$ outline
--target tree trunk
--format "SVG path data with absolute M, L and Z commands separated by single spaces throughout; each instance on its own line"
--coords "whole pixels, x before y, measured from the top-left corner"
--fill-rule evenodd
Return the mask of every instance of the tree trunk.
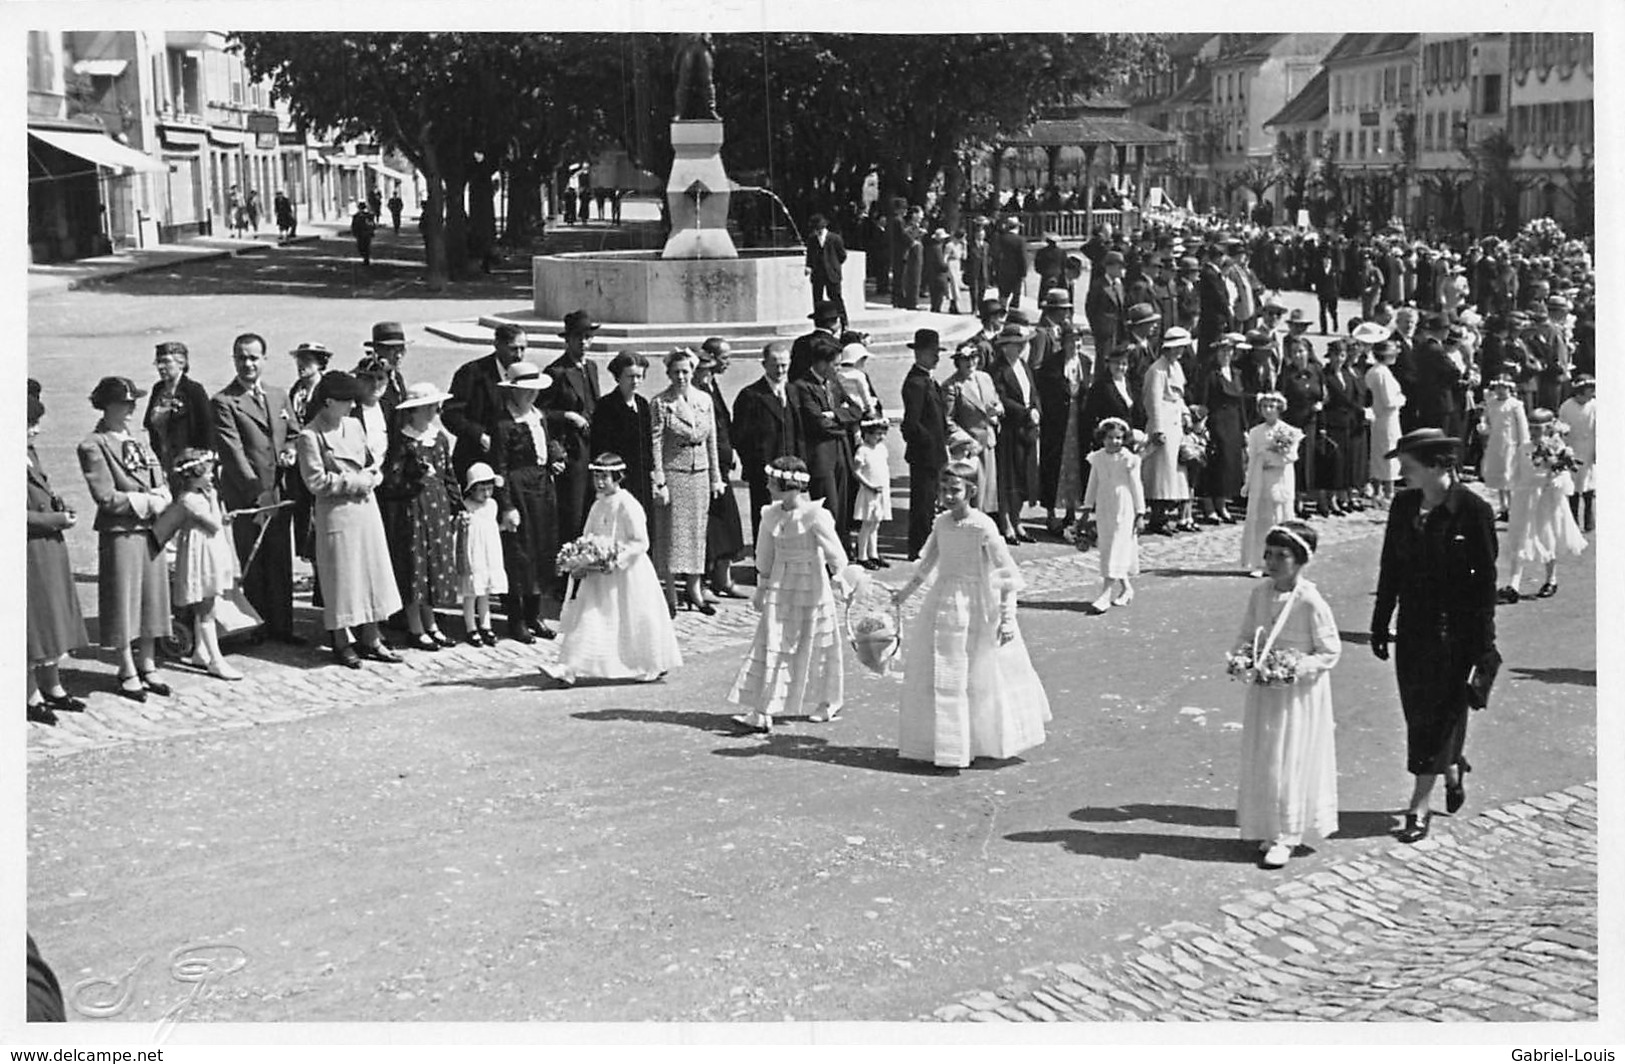
M 426 269 L 426 285 L 432 291 L 444 290 L 448 277 L 444 218 L 445 200 L 445 189 L 439 166 L 438 152 L 431 144 L 425 143 L 420 168 L 425 179 L 426 195 L 422 210 L 422 231 L 425 247 Z
M 521 246 L 544 231 L 541 190 L 542 175 L 545 171 L 533 156 L 525 156 L 515 163 L 509 173 L 509 192 L 506 231 L 510 246 Z
M 493 157 L 488 153 L 484 161 L 476 163 L 469 168 L 468 181 L 468 231 L 470 264 L 479 263 L 481 267 L 494 250 L 496 239 L 496 224 L 493 180 L 496 168 Z
M 968 178 L 957 153 L 950 162 L 946 170 L 944 190 L 945 207 L 943 226 L 950 233 L 957 232 L 961 227 L 962 202 Z
M 448 277 L 455 282 L 468 277 L 468 219 L 465 201 L 468 180 L 465 161 L 446 162 L 444 177 L 446 198 L 445 209 L 445 249 Z

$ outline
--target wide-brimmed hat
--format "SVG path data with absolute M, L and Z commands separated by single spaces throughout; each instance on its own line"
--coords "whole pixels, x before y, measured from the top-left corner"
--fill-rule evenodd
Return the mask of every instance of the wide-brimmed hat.
M 1034 336 L 1033 330 L 1029 327 L 1012 322 L 1005 325 L 1001 331 L 994 337 L 992 342 L 997 346 L 1005 346 L 1028 343 Z
M 1275 297 L 1268 297 L 1264 302 L 1262 308 L 1262 312 L 1286 314 L 1289 309 Z
M 558 335 L 565 337 L 590 334 L 601 327 L 600 323 L 595 322 L 587 310 L 577 310 L 566 314 L 563 320 L 563 329 Z
M 946 240 L 950 235 L 946 229 L 938 227 L 931 232 L 931 238 L 937 240 Z
M 1141 303 L 1130 306 L 1126 313 L 1126 325 L 1133 326 L 1146 324 L 1160 320 L 1160 316 L 1155 307 L 1148 303 Z
M 981 302 L 978 309 L 978 316 L 984 318 L 996 313 L 1001 314 L 1006 313 L 1006 308 L 1003 302 L 996 297 L 985 297 Z
M 1065 288 L 1052 288 L 1045 292 L 1044 297 L 1043 309 L 1069 309 L 1073 307 L 1073 303 Z
M 1310 320 L 1301 308 L 1293 308 L 1290 312 L 1286 320 L 1289 327 L 1303 326 L 1305 329 L 1311 324 Z
M 1448 450 L 1453 451 L 1461 446 L 1461 441 L 1457 438 L 1446 434 L 1442 429 L 1429 427 L 1415 429 L 1401 436 L 1393 449 L 1384 454 L 1384 459 L 1394 459 L 1403 454 L 1430 454 Z
M 324 366 L 331 360 L 332 352 L 322 344 L 301 342 L 294 348 L 289 350 L 289 354 L 297 359 L 308 358 L 319 362 Z
M 843 365 L 856 365 L 871 354 L 866 346 L 861 343 L 849 343 L 842 348 L 838 364 Z
M 1007 313 L 1006 320 L 1008 324 L 1015 324 L 1030 328 L 1035 324 L 1032 315 L 1024 309 L 1018 308 L 1012 308 Z
M 1247 346 L 1247 336 L 1239 332 L 1228 332 L 1215 337 L 1213 343 L 1215 347 L 1221 346 L 1230 347 Z
M 551 387 L 553 383 L 552 377 L 544 373 L 536 364 L 526 361 L 517 361 L 506 368 L 506 380 L 498 382 L 499 387 L 518 389 L 544 390 Z
M 396 410 L 425 406 L 444 402 L 452 397 L 450 393 L 442 391 L 438 386 L 430 382 L 417 382 L 408 387 L 402 400 L 396 404 Z
M 363 346 L 373 348 L 382 345 L 394 345 L 405 346 L 409 343 L 401 323 L 394 321 L 381 321 L 372 325 L 371 338 L 363 342 Z
M 482 462 L 475 462 L 466 469 L 463 491 L 465 495 L 480 484 L 491 483 L 498 487 L 503 485 L 504 479 L 492 469 L 489 464 Z
M 94 409 L 103 410 L 112 402 L 134 402 L 148 393 L 140 388 L 128 377 L 110 376 L 101 378 L 90 395 L 89 400 Z
M 1019 220 L 1014 217 L 1006 217 L 1000 224 L 1003 229 L 1011 231 L 1019 230 L 1020 226 Z
M 1188 330 L 1178 326 L 1167 329 L 1163 334 L 1161 340 L 1161 347 L 1165 349 L 1184 346 L 1190 346 L 1192 342 L 1192 337 Z
M 914 340 L 906 345 L 913 350 L 938 350 L 941 346 L 939 332 L 934 329 L 921 328 L 916 330 Z
M 1571 302 L 1566 298 L 1561 295 L 1552 295 L 1547 298 L 1546 303 L 1548 310 L 1558 310 L 1567 311 L 1572 308 Z
M 1272 334 L 1266 330 L 1256 329 L 1247 333 L 1245 338 L 1247 345 L 1255 349 L 1265 349 L 1274 347 Z
M 1352 339 L 1363 344 L 1375 344 L 1387 339 L 1392 335 L 1393 331 L 1391 327 L 1382 325 L 1372 321 L 1365 321 L 1355 328 L 1352 334 Z

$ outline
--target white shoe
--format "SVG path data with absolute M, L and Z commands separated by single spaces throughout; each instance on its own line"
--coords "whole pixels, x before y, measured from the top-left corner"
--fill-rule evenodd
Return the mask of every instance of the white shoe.
M 1287 865 L 1292 855 L 1292 847 L 1284 843 L 1276 842 L 1270 846 L 1261 859 L 1262 865 L 1267 868 L 1280 868 Z
M 1112 604 L 1118 606 L 1127 606 L 1134 600 L 1134 590 L 1130 587 L 1118 596 L 1112 599 Z
M 550 668 L 543 666 L 540 671 L 563 686 L 569 687 L 575 685 L 575 676 L 574 671 L 563 667 Z
M 751 731 L 766 734 L 771 733 L 771 718 L 760 717 L 755 711 L 736 715 L 731 718 L 734 722 Z
M 1098 613 L 1104 613 L 1114 604 L 1108 592 L 1103 594 L 1091 603 L 1091 607 Z
M 244 674 L 222 660 L 206 667 L 209 674 L 217 678 L 228 681 L 239 681 L 244 678 Z
M 809 715 L 809 720 L 816 722 L 830 722 L 839 719 L 842 707 L 838 705 L 832 707 L 827 704 L 822 704 L 814 712 Z

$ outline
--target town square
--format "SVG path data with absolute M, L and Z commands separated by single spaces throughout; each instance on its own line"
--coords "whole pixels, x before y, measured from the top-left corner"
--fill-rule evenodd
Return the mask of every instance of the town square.
M 843 1023 L 974 1025 L 1247 1022 L 1246 1041 L 1278 1042 L 1273 1024 L 1414 1024 L 1417 1035 L 1599 1022 L 1597 365 L 1593 41 L 1591 33 L 366 33 L 29 31 L 29 148 L 26 880 L 30 1020 L 17 1044 L 109 1028 L 136 1044 L 156 1025 L 360 1023 Z

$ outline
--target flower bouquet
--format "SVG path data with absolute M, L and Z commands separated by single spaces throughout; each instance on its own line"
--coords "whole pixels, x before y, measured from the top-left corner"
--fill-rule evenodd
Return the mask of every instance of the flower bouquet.
M 578 578 L 589 573 L 606 573 L 615 568 L 619 558 L 619 549 L 614 540 L 603 535 L 584 535 L 562 546 L 557 556 L 556 567 L 559 574 Z
M 1283 421 L 1278 423 L 1266 435 L 1266 445 L 1271 452 L 1283 458 L 1294 458 L 1303 435 L 1300 430 Z
M 1182 464 L 1197 465 L 1205 463 L 1209 439 L 1208 432 L 1204 425 L 1191 428 L 1182 438 L 1179 450 L 1179 460 Z
M 1298 651 L 1287 649 L 1268 649 L 1259 658 L 1257 645 L 1249 644 L 1227 654 L 1226 665 L 1230 679 L 1267 686 L 1289 686 L 1298 680 L 1301 669 L 1302 656 Z
M 1582 463 L 1576 457 L 1572 449 L 1562 438 L 1564 430 L 1560 429 L 1557 435 L 1548 435 L 1535 443 L 1531 455 L 1532 463 L 1540 470 L 1553 476 L 1577 470 Z

